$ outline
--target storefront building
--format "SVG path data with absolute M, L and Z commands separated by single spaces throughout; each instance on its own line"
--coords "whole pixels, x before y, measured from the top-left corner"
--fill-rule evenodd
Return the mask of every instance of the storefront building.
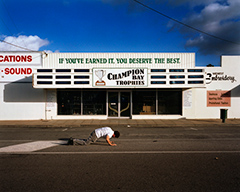
M 45 112 L 45 90 L 37 89 L 33 89 L 32 84 L 32 74 L 35 69 L 42 67 L 42 52 L 0 52 L 0 120 L 27 120 L 44 119 L 45 117 L 44 110 Z
M 2 101 L 1 106 L 5 107 L 0 113 L 2 119 L 97 119 L 120 118 L 143 119 L 168 119 L 189 118 L 193 119 L 210 118 L 219 118 L 221 109 L 228 109 L 228 118 L 240 118 L 240 90 L 239 85 L 240 73 L 240 56 L 222 56 L 222 67 L 195 67 L 195 53 L 52 53 L 46 54 L 44 53 L 8 52 L 0 54 Z M 16 62 L 17 56 L 23 53 L 21 62 Z M 24 73 L 24 68 L 29 70 Z M 14 115 L 9 114 L 14 110 Z

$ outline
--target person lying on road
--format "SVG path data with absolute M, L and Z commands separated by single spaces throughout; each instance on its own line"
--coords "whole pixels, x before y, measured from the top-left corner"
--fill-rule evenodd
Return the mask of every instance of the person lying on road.
M 120 134 L 118 131 L 114 131 L 109 127 L 103 127 L 101 128 L 95 129 L 90 135 L 88 138 L 89 139 L 79 139 L 73 138 L 71 137 L 68 141 L 68 145 L 87 145 L 93 143 L 95 143 L 98 139 L 103 138 L 105 138 L 107 142 L 110 146 L 116 146 L 113 141 L 110 141 L 110 140 L 112 137 L 117 138 L 121 135 Z

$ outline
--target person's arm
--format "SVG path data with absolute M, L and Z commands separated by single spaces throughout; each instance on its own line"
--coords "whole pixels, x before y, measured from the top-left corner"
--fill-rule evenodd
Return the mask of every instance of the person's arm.
M 107 134 L 106 139 L 107 143 L 111 146 L 116 146 L 116 143 L 115 145 L 113 141 L 110 141 L 110 139 L 108 135 Z

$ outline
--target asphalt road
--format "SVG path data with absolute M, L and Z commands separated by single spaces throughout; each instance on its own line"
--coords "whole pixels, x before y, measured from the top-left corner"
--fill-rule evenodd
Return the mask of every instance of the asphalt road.
M 53 128 L 49 129 L 39 128 L 32 129 L 28 128 L 16 128 L 0 129 L 0 149 L 17 144 L 39 141 L 59 140 L 64 142 L 60 145 L 57 145 L 39 150 L 28 152 L 0 152 L 0 191 L 117 191 L 163 191 L 170 192 L 181 191 L 186 192 L 191 191 L 204 191 L 239 192 L 240 186 L 240 127 L 219 128 L 215 127 L 191 128 L 134 128 L 120 128 L 121 137 L 113 140 L 117 143 L 116 147 L 107 146 L 106 142 L 102 140 L 93 145 L 87 146 L 70 146 L 64 145 L 65 139 L 71 136 L 75 137 L 86 138 L 92 130 L 88 128 Z

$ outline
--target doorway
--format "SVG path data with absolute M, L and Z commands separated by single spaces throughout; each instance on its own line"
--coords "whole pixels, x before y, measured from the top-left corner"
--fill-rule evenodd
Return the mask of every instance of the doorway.
M 131 112 L 131 92 L 121 91 L 109 91 L 108 94 L 108 117 L 112 117 L 119 118 L 121 117 L 130 118 Z

